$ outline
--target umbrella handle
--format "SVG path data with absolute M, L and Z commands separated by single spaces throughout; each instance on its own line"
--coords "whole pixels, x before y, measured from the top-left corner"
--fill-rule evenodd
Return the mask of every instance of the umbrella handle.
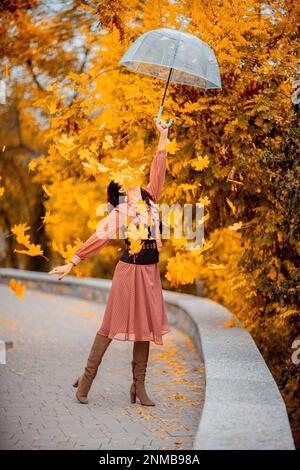
M 161 121 L 161 117 L 163 109 L 163 106 L 160 106 L 159 111 L 157 117 L 158 122 L 160 122 Z M 166 125 L 168 128 L 171 127 L 171 126 L 173 122 L 173 121 L 171 118 Z

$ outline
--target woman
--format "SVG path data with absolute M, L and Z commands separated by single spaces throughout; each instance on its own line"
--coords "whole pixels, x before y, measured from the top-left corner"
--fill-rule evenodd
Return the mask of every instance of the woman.
M 159 143 L 156 154 L 151 164 L 150 175 L 150 181 L 145 190 L 139 186 L 132 186 L 127 191 L 118 183 L 111 181 L 107 190 L 108 201 L 112 204 L 113 210 L 101 221 L 93 235 L 85 241 L 66 265 L 56 267 L 48 273 L 53 274 L 59 274 L 59 281 L 70 272 L 73 266 L 97 253 L 104 245 L 120 231 L 127 227 L 129 220 L 136 227 L 145 222 L 145 213 L 139 208 L 146 205 L 147 215 L 150 215 L 146 239 L 140 240 L 140 247 L 135 251 L 129 238 L 125 239 L 126 247 L 119 261 L 116 266 L 108 299 L 101 327 L 97 332 L 83 373 L 72 385 L 77 388 L 76 395 L 79 403 L 88 404 L 87 396 L 96 375 L 104 354 L 112 339 L 127 340 L 134 342 L 133 349 L 132 368 L 133 382 L 130 388 L 130 394 L 131 402 L 135 404 L 137 396 L 143 406 L 154 406 L 155 404 L 148 396 L 145 387 L 145 378 L 149 354 L 150 341 L 163 345 L 162 336 L 170 331 L 169 325 L 162 294 L 162 290 L 158 264 L 161 245 L 159 230 L 159 222 L 157 202 L 163 187 L 166 169 L 166 148 L 168 129 L 165 123 L 156 121 L 156 125 L 160 133 Z M 123 203 L 119 202 L 121 197 L 128 199 Z

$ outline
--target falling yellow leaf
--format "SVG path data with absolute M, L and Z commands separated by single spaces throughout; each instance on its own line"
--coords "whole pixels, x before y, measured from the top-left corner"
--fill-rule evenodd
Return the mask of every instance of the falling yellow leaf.
M 91 157 L 91 153 L 89 149 L 87 148 L 82 148 L 84 149 L 80 148 L 78 152 L 81 159 L 85 159 L 85 158 L 87 159 Z
M 57 149 L 62 157 L 68 160 L 70 159 L 70 155 L 69 154 L 76 148 L 76 144 L 73 137 L 71 136 L 69 137 L 65 134 L 63 134 L 61 138 L 59 140 L 56 145 Z
M 130 242 L 130 247 L 129 251 L 131 255 L 133 255 L 141 251 L 142 244 L 141 240 L 133 240 L 128 237 Z
M 20 224 L 18 225 L 14 225 L 11 230 L 14 235 L 16 235 L 16 239 L 18 243 L 24 245 L 27 250 L 22 250 L 14 249 L 14 252 L 25 254 L 31 256 L 41 256 L 45 258 L 45 259 L 49 259 L 43 255 L 43 250 L 41 249 L 41 245 L 36 245 L 30 242 L 30 238 L 28 234 L 24 233 L 30 229 L 30 227 L 25 224 Z
M 37 165 L 37 161 L 36 159 L 32 159 L 27 166 L 28 166 L 29 171 L 34 171 L 36 169 Z
M 227 267 L 223 264 L 220 264 L 208 263 L 208 265 L 207 265 L 209 269 L 219 270 L 220 269 L 224 269 Z
M 210 162 L 208 156 L 206 155 L 203 157 L 198 157 L 197 160 L 193 161 L 192 162 L 191 164 L 193 168 L 197 171 L 202 171 L 207 168 L 208 168 Z
M 50 197 L 52 196 L 51 192 L 47 189 L 46 185 L 42 185 L 42 188 L 46 194 Z
M 104 142 L 102 144 L 103 149 L 107 149 L 113 147 L 113 139 L 111 135 L 106 135 L 105 138 Z
M 241 221 L 239 222 L 237 222 L 230 226 L 228 226 L 228 229 L 232 231 L 235 231 L 240 230 L 243 224 Z
M 48 110 L 50 114 L 55 114 L 57 111 L 58 110 L 56 101 L 53 100 L 48 103 Z
M 224 323 L 223 326 L 227 328 L 232 328 L 237 326 L 237 323 L 236 318 L 235 320 L 234 318 Z
M 209 198 L 206 196 L 199 198 L 199 201 L 197 201 L 201 204 L 205 206 L 209 206 L 211 202 Z
M 24 233 L 30 229 L 30 226 L 28 226 L 25 224 L 17 224 L 19 225 L 14 225 L 11 230 L 14 235 L 16 235 L 16 239 L 18 243 L 23 244 L 26 246 L 30 243 L 30 240 L 29 235 L 28 235 Z
M 16 279 L 12 278 L 14 279 L 10 279 L 9 284 L 10 287 L 17 297 L 24 299 L 25 299 L 24 290 L 25 292 L 26 286 L 24 285 L 22 285 L 20 281 L 16 281 Z
M 46 213 L 44 217 L 42 217 L 43 223 L 44 224 L 57 223 L 59 222 L 59 218 L 58 214 L 51 215 L 51 211 L 46 211 Z
M 28 246 L 28 250 L 22 250 L 14 249 L 14 253 L 15 252 L 28 255 L 29 256 L 43 256 L 43 252 L 41 248 L 41 245 L 35 245 L 31 244 L 29 248 Z
M 228 204 L 232 211 L 233 215 L 235 215 L 237 209 L 236 208 L 232 202 L 231 202 L 229 198 L 226 198 L 226 200 Z
M 176 139 L 174 139 L 171 141 L 168 140 L 166 147 L 167 152 L 171 154 L 175 154 L 178 149 L 178 145 L 177 144 Z

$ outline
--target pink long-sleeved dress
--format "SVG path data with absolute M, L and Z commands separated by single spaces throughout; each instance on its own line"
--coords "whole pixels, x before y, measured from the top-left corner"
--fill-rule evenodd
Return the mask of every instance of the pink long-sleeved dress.
M 157 344 L 163 344 L 162 336 L 170 331 L 167 315 L 162 293 L 162 289 L 157 255 L 149 264 L 138 264 L 119 260 L 115 269 L 104 315 L 98 333 L 113 339 L 137 341 L 152 341 Z M 70 261 L 76 265 L 83 260 L 93 256 L 126 225 L 127 215 L 132 221 L 136 215 L 136 202 L 125 202 L 118 205 L 102 220 L 94 234 L 81 245 Z M 157 150 L 151 164 L 149 184 L 145 187 L 156 205 L 164 184 L 166 168 L 166 150 Z M 158 251 L 161 247 L 159 236 L 156 240 Z M 128 261 L 128 257 L 122 257 Z

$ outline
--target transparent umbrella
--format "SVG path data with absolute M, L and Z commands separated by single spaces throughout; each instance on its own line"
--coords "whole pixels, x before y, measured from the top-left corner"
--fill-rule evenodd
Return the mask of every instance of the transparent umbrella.
M 169 83 L 172 82 L 207 89 L 219 89 L 222 87 L 218 63 L 213 50 L 204 42 L 195 36 L 191 34 L 183 32 L 183 29 L 188 20 L 184 19 L 179 30 L 163 28 L 147 32 L 138 38 L 128 49 L 119 62 L 121 64 L 134 71 L 153 76 L 167 81 L 157 117 L 158 121 L 160 121 L 167 90 Z M 171 118 L 167 125 L 169 128 L 173 121 Z

